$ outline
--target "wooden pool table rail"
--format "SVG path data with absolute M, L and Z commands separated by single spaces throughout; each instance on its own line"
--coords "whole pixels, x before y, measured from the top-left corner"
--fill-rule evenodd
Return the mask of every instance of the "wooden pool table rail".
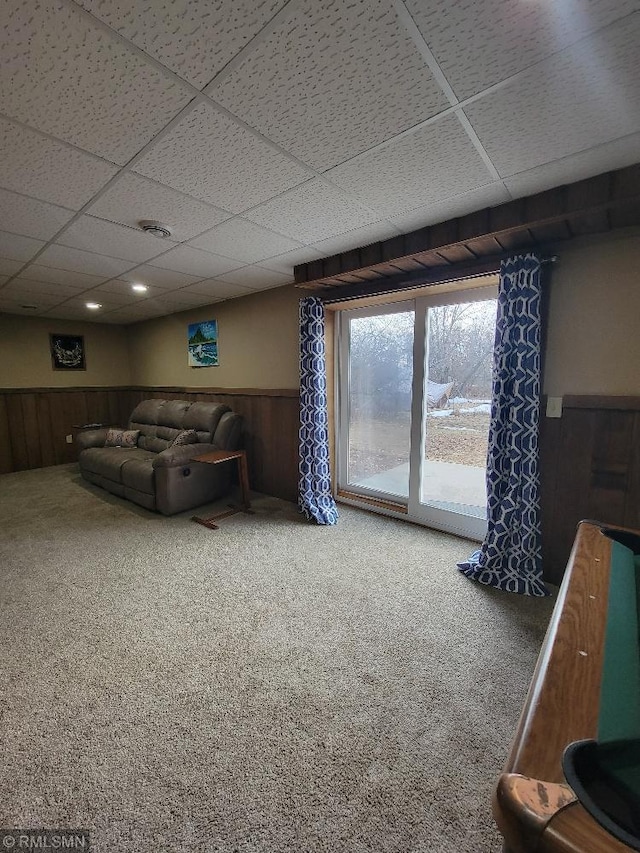
M 628 853 L 631 849 L 601 828 L 576 800 L 564 777 L 561 761 L 565 747 L 572 741 L 597 737 L 600 692 L 605 643 L 612 542 L 602 531 L 623 529 L 581 521 L 549 627 L 542 647 L 505 768 L 494 790 L 493 814 L 505 840 L 505 850 L 514 853 Z

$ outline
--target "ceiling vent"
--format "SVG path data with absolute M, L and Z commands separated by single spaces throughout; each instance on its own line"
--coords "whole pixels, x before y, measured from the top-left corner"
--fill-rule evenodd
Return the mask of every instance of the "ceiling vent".
M 143 220 L 138 223 L 144 232 L 161 239 L 167 238 L 171 236 L 171 228 L 165 224 L 152 220 Z

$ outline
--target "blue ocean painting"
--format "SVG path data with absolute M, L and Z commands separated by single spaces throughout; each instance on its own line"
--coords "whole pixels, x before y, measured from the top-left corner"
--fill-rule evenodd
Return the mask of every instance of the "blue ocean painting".
M 199 367 L 218 366 L 218 339 L 217 320 L 210 320 L 188 325 L 188 366 Z

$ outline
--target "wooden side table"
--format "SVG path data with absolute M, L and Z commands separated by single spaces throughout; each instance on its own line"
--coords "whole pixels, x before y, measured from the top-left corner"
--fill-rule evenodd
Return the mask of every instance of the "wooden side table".
M 235 459 L 237 459 L 242 502 L 238 507 L 231 506 L 230 509 L 206 518 L 192 516 L 192 520 L 213 530 L 218 529 L 216 521 L 241 512 L 253 514 L 250 504 L 248 470 L 245 450 L 228 451 L 220 450 L 209 452 L 195 457 L 190 461 L 212 464 L 217 464 Z

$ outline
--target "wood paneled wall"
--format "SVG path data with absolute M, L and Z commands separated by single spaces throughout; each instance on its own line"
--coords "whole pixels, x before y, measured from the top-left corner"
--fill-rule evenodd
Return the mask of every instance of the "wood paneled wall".
M 245 417 L 245 439 L 252 489 L 293 501 L 297 499 L 299 395 L 297 390 L 234 389 L 138 388 L 112 388 L 21 389 L 0 390 L 0 473 L 72 462 L 76 459 L 75 444 L 67 444 L 64 436 L 76 433 L 72 425 L 93 422 L 106 422 L 116 425 L 125 425 L 131 412 L 140 400 L 151 397 L 172 399 L 211 400 L 225 404 Z
M 583 519 L 593 519 L 601 522 L 640 528 L 640 397 L 564 396 L 562 417 L 558 419 L 542 418 L 540 439 L 541 459 L 541 495 L 544 569 L 546 578 L 553 583 L 560 583 L 570 553 L 578 522 Z
M 74 388 L 48 389 L 18 389 L 0 390 L 0 473 L 4 473 L 65 463 L 75 461 L 75 444 L 68 444 L 65 439 L 66 435 L 74 433 L 74 425 L 92 422 L 120 423 L 123 417 L 121 395 L 124 389 L 114 388 Z
M 0 391 L 0 474 L 75 461 L 75 444 L 66 444 L 65 435 L 74 433 L 73 425 L 90 422 L 125 424 L 138 401 L 150 397 L 173 399 L 214 400 L 225 404 L 245 417 L 245 447 L 247 451 L 252 489 L 289 500 L 297 500 L 299 397 L 297 390 L 153 388 L 118 388 L 22 389 Z M 640 397 L 588 397 L 565 397 L 562 419 L 541 419 L 542 522 L 545 577 L 555 584 L 561 580 L 579 521 L 588 517 L 602 522 L 640 528 Z

